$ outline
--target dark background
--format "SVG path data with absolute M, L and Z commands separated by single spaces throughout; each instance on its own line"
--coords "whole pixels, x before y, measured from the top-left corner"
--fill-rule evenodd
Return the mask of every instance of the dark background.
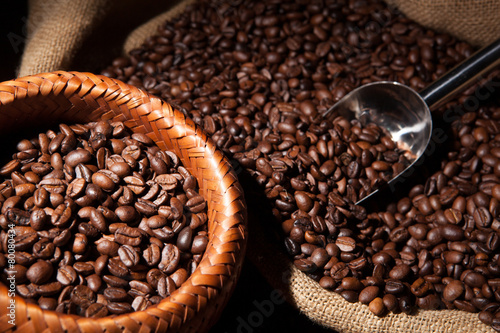
M 275 298 L 278 304 L 272 302 L 272 297 L 277 295 L 275 290 L 270 286 L 250 261 L 246 260 L 243 267 L 242 272 L 234 293 L 216 325 L 212 328 L 211 333 L 219 332 L 224 333 L 291 332 L 330 332 L 313 323 L 289 304 Z M 25 25 L 28 11 L 26 1 L 9 1 L 7 6 L 3 5 L 0 11 L 0 82 L 15 78 L 19 67 L 26 36 Z

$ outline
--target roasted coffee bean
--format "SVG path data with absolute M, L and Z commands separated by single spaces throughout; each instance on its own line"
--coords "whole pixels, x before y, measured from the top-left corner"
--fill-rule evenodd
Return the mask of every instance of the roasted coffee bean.
M 115 187 L 115 183 L 110 175 L 101 171 L 100 171 L 93 174 L 91 179 L 92 183 L 96 185 L 104 191 L 109 192 L 113 191 Z M 117 176 L 116 177 L 119 179 Z
M 163 249 L 162 252 L 161 260 L 158 266 L 159 269 L 166 274 L 170 274 L 175 271 L 180 261 L 180 253 L 178 248 L 174 245 L 170 244 L 166 244 Z
M 56 308 L 58 304 L 57 300 L 55 298 L 45 297 L 43 297 L 43 296 L 39 298 L 38 303 L 41 309 L 45 310 L 49 310 L 54 311 Z
M 200 194 L 189 199 L 186 203 L 186 207 L 193 213 L 198 213 L 203 211 L 206 207 L 206 201 Z
M 75 262 L 73 265 L 73 267 L 77 273 L 84 275 L 88 275 L 94 273 L 94 266 L 89 262 Z
M 137 246 L 141 244 L 142 240 L 142 235 L 139 229 L 130 227 L 129 226 L 125 226 L 118 229 L 115 233 L 115 241 L 120 244 L 124 245 Z
M 92 224 L 83 222 L 78 225 L 78 231 L 82 234 L 86 236 L 88 238 L 94 238 L 98 236 L 99 236 L 99 230 L 95 227 Z
M 32 247 L 34 243 L 38 242 L 38 236 L 35 230 L 30 227 L 19 226 L 15 226 L 12 230 L 14 231 L 14 247 L 16 251 L 23 251 L 28 249 Z
M 151 216 L 157 213 L 158 208 L 157 205 L 150 201 L 139 198 L 137 202 L 135 203 L 134 207 L 139 213 L 147 216 Z
M 449 302 L 453 302 L 456 299 L 462 295 L 465 289 L 463 283 L 457 280 L 454 280 L 449 283 L 446 286 L 443 291 L 443 299 Z
M 122 288 L 128 286 L 128 284 L 127 280 L 125 280 L 116 276 L 110 275 L 103 275 L 103 281 L 107 283 L 108 285 L 113 287 Z
M 184 252 L 188 251 L 191 247 L 192 240 L 193 236 L 193 230 L 188 226 L 187 226 L 180 231 L 177 238 L 177 247 L 180 251 L 184 251 Z
M 191 249 L 191 253 L 196 254 L 200 254 L 204 253 L 209 241 L 208 237 L 204 235 L 198 235 L 193 238 Z
M 160 279 L 161 279 L 165 276 L 159 269 L 155 268 L 154 268 L 150 270 L 149 270 L 146 277 L 147 281 L 151 287 L 156 288 L 158 287 L 158 283 Z
M 130 287 L 143 293 L 148 294 L 152 293 L 153 291 L 152 287 L 147 283 L 145 282 L 134 280 L 129 282 Z
M 342 279 L 340 287 L 344 289 L 345 290 L 351 290 L 360 291 L 364 287 L 363 285 L 357 278 L 353 277 L 346 277 Z
M 386 309 L 382 298 L 378 297 L 374 298 L 369 304 L 369 310 L 374 314 L 378 316 L 382 316 L 385 313 Z
M 57 279 L 61 284 L 65 286 L 73 284 L 76 280 L 78 276 L 76 272 L 72 266 L 66 265 L 58 269 L 57 275 Z
M 347 302 L 354 303 L 358 301 L 358 294 L 356 291 L 348 290 L 344 290 L 340 292 L 340 294 Z
M 339 281 L 340 281 L 350 273 L 350 271 L 348 267 L 345 263 L 341 262 L 337 262 L 339 263 L 334 264 L 331 269 L 330 271 L 330 275 L 334 280 Z
M 77 305 L 81 307 L 86 309 L 87 308 L 93 303 L 96 301 L 96 296 L 94 292 L 89 288 L 83 285 L 79 285 L 75 287 L 71 293 L 71 301 Z
M 42 284 L 46 282 L 50 279 L 53 272 L 53 266 L 48 262 L 43 260 L 39 260 L 30 267 L 26 272 L 26 276 L 29 280 L 31 282 L 35 284 Z
M 62 284 L 57 281 L 53 282 L 51 282 L 41 285 L 36 285 L 36 292 L 38 295 L 45 296 L 54 296 L 60 293 L 62 289 Z
M 317 268 L 316 264 L 312 261 L 308 259 L 299 259 L 294 261 L 294 265 L 300 270 L 307 273 L 311 273 L 317 270 Z
M 143 257 L 146 262 L 149 266 L 155 266 L 159 263 L 162 256 L 162 251 L 159 246 L 155 244 L 152 244 L 146 248 L 143 253 Z
M 170 174 L 161 174 L 156 177 L 155 181 L 165 190 L 174 190 L 179 184 L 179 183 L 178 179 L 174 176 Z
M 122 278 L 128 276 L 129 272 L 129 270 L 125 264 L 121 261 L 119 257 L 113 257 L 115 258 L 110 258 L 108 264 L 108 268 L 109 272 L 115 276 Z
M 108 302 L 107 307 L 108 311 L 113 314 L 121 314 L 128 313 L 133 311 L 133 309 L 130 303 L 126 302 Z
M 368 304 L 372 301 L 378 296 L 379 292 L 379 287 L 375 286 L 368 286 L 361 290 L 360 294 L 359 295 L 359 301 L 365 304 Z
M 119 246 L 116 242 L 106 239 L 102 238 L 96 242 L 97 244 L 96 250 L 102 255 L 113 256 L 117 255 L 119 247 Z
M 346 252 L 350 252 L 354 251 L 356 247 L 356 243 L 354 239 L 350 237 L 338 237 L 335 243 L 339 248 L 342 251 Z
M 405 280 L 410 274 L 411 270 L 410 266 L 409 266 L 405 264 L 399 264 L 401 265 L 397 265 L 389 272 L 389 276 L 391 279 L 400 280 Z
M 106 317 L 108 314 L 108 310 L 106 305 L 101 303 L 93 303 L 87 308 L 85 312 L 85 316 L 89 318 L 99 318 Z
M 171 241 L 175 236 L 175 234 L 171 227 L 165 226 L 165 227 L 152 230 L 152 234 L 157 238 L 162 241 L 167 242 Z
M 462 281 L 467 285 L 471 287 L 481 288 L 487 281 L 486 279 L 481 273 L 467 270 L 468 271 L 465 271 L 461 274 L 460 279 Z
M 157 215 L 155 215 L 147 219 L 147 226 L 152 229 L 160 228 L 166 226 L 167 224 L 167 219 L 163 216 Z
M 128 206 L 121 206 L 117 208 L 116 207 L 115 213 L 119 220 L 123 222 L 123 223 L 130 224 L 134 222 L 138 217 L 137 211 L 134 207 L 130 206 L 126 205 Z
M 87 285 L 93 292 L 98 293 L 102 286 L 102 280 L 100 276 L 96 274 L 93 274 L 86 277 L 86 281 Z
M 84 149 L 79 148 L 75 150 L 70 152 L 69 152 L 65 158 L 65 162 L 71 167 L 75 167 L 79 164 L 86 164 L 92 160 L 92 156 L 90 152 L 89 151 Z
M 88 240 L 86 236 L 86 235 L 78 233 L 77 232 L 74 239 L 72 248 L 72 252 L 78 254 L 82 254 L 86 252 L 88 244 Z
M 176 290 L 176 286 L 174 281 L 170 277 L 166 276 L 159 279 L 157 285 L 158 293 L 161 297 L 165 297 L 169 296 L 172 292 Z
M 105 289 L 103 294 L 106 299 L 110 301 L 115 302 L 124 301 L 128 296 L 127 292 L 124 289 L 120 288 L 113 287 L 109 287 Z
M 132 246 L 128 245 L 122 245 L 118 250 L 118 254 L 120 258 L 120 259 L 125 265 L 126 266 L 130 268 L 135 266 L 138 265 L 140 258 L 139 254 Z

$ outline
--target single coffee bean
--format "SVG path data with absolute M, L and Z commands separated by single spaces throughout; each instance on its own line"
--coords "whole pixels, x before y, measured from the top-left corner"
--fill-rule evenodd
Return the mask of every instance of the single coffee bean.
M 51 282 L 41 285 L 36 285 L 35 290 L 36 290 L 36 294 L 43 296 L 53 296 L 57 295 L 61 292 L 62 288 L 62 284 L 57 281 L 53 282 Z
M 184 252 L 188 251 L 191 247 L 192 240 L 193 236 L 193 232 L 191 228 L 188 226 L 184 228 L 183 228 L 178 235 L 177 240 L 177 247 L 180 251 L 184 251 Z
M 378 297 L 374 298 L 369 304 L 369 310 L 374 314 L 378 316 L 382 316 L 385 313 L 386 309 L 382 298 Z
M 342 251 L 346 252 L 350 252 L 354 251 L 356 247 L 356 243 L 354 239 L 350 237 L 339 237 L 336 241 L 335 243 L 339 248 Z
M 102 279 L 105 282 L 110 286 L 118 288 L 122 288 L 128 286 L 128 281 L 123 279 L 116 276 L 110 275 L 103 275 Z
M 108 311 L 113 314 L 121 314 L 128 313 L 133 311 L 133 309 L 130 303 L 126 302 L 108 302 L 107 307 Z
M 85 309 L 89 307 L 92 303 L 94 303 L 96 299 L 96 295 L 95 294 L 91 289 L 86 286 L 82 285 L 79 285 L 75 287 L 71 293 L 71 301 Z
M 120 260 L 120 257 L 114 257 L 109 259 L 108 265 L 108 269 L 113 276 L 121 277 L 121 278 L 125 277 L 129 274 L 129 270 L 125 264 Z
M 462 282 L 457 280 L 454 280 L 449 283 L 448 283 L 444 289 L 443 294 L 443 299 L 449 302 L 452 302 L 463 294 L 464 290 L 464 286 Z
M 315 265 L 313 261 L 306 259 L 299 259 L 294 261 L 294 265 L 300 270 L 307 273 L 311 273 L 317 270 L 317 266 Z
M 61 284 L 65 286 L 73 284 L 76 280 L 77 278 L 77 274 L 73 267 L 68 265 L 66 265 L 58 269 L 57 275 L 57 279 Z
M 166 244 L 163 249 L 162 252 L 161 260 L 158 266 L 159 269 L 166 274 L 170 274 L 175 271 L 180 261 L 180 253 L 178 248 L 174 245 L 170 244 Z
M 378 296 L 379 292 L 379 287 L 375 286 L 368 286 L 361 290 L 360 294 L 359 295 L 359 301 L 365 304 L 368 304 L 372 301 Z
M 31 283 L 38 284 L 42 284 L 46 282 L 50 279 L 53 272 L 53 266 L 48 262 L 43 260 L 39 260 L 29 268 L 26 272 L 26 276 Z
M 143 257 L 146 262 L 149 266 L 155 266 L 159 263 L 162 256 L 162 251 L 159 246 L 155 244 L 152 244 L 146 248 L 143 253 Z
M 128 245 L 122 245 L 118 250 L 118 255 L 125 266 L 129 267 L 129 268 L 137 266 L 139 262 L 140 258 L 139 254 L 132 246 Z
M 105 298 L 109 301 L 115 302 L 124 301 L 128 296 L 127 292 L 124 289 L 120 288 L 113 287 L 109 287 L 105 289 L 103 294 Z
M 89 262 L 75 262 L 73 265 L 73 267 L 77 273 L 85 275 L 89 275 L 94 273 L 94 266 Z
M 142 242 L 142 235 L 138 229 L 127 226 L 118 229 L 115 233 L 115 241 L 120 244 L 124 245 L 137 246 Z
M 40 297 L 38 301 L 38 305 L 39 305 L 41 309 L 45 310 L 49 310 L 54 311 L 56 308 L 58 304 L 56 299 L 55 298 L 47 297 Z
M 116 256 L 118 253 L 119 246 L 116 242 L 101 238 L 97 243 L 97 247 L 96 247 L 98 251 L 101 255 L 106 255 L 112 257 L 112 256 Z
M 108 314 L 108 310 L 106 305 L 105 304 L 97 303 L 93 303 L 87 308 L 85 312 L 85 316 L 89 318 L 99 318 L 106 317 Z
M 94 292 L 97 293 L 101 289 L 102 285 L 102 280 L 100 276 L 96 274 L 93 274 L 86 277 L 87 286 Z
M 86 164 L 91 161 L 92 157 L 91 153 L 88 151 L 84 149 L 79 148 L 75 150 L 68 153 L 65 159 L 65 161 L 69 166 L 74 168 L 75 167 L 79 164 Z

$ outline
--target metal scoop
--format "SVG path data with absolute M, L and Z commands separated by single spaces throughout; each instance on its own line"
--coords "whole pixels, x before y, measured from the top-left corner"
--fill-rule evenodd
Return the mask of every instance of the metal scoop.
M 364 85 L 352 91 L 325 112 L 324 116 L 331 120 L 333 115 L 341 115 L 350 120 L 356 118 L 364 125 L 374 123 L 388 131 L 399 148 L 407 151 L 406 157 L 411 163 L 404 171 L 396 175 L 389 181 L 388 185 L 395 183 L 396 179 L 406 172 L 422 155 L 428 146 L 432 132 L 432 120 L 430 111 L 435 109 L 467 87 L 473 82 L 478 82 L 482 76 L 500 64 L 500 39 L 483 48 L 458 65 L 436 81 L 418 93 L 409 87 L 399 83 L 383 81 Z M 360 200 L 355 204 L 360 204 L 367 199 L 377 193 L 378 188 Z

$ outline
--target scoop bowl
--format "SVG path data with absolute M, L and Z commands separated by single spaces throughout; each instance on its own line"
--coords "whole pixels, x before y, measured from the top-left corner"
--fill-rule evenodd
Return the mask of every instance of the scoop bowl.
M 324 113 L 324 117 L 330 120 L 339 115 L 343 116 L 349 120 L 358 119 L 362 126 L 373 123 L 388 131 L 398 148 L 402 149 L 410 164 L 406 169 L 389 180 L 388 184 L 393 183 L 410 168 L 412 168 L 425 151 L 430 141 L 432 132 L 432 120 L 431 111 L 439 107 L 445 102 L 475 82 L 477 83 L 482 79 L 482 75 L 488 73 L 500 63 L 500 38 L 494 42 L 484 47 L 445 74 L 436 81 L 418 93 L 411 88 L 400 83 L 383 81 L 366 84 L 353 90 Z M 377 193 L 378 188 L 355 203 L 360 204 Z
M 405 158 L 411 163 L 401 174 L 411 167 L 424 152 L 430 140 L 432 131 L 432 121 L 430 109 L 420 95 L 408 86 L 395 82 L 382 81 L 364 85 L 353 90 L 332 107 L 326 117 L 330 119 L 339 114 L 349 120 L 358 119 L 362 126 L 372 123 L 387 130 L 397 147 L 404 151 Z M 357 205 L 379 191 L 377 189 L 358 201 Z M 395 180 L 399 174 L 390 180 L 389 184 Z

